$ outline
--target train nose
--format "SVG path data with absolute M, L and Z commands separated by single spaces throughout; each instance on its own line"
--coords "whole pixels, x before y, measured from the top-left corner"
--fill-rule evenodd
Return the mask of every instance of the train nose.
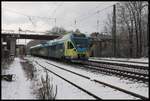
M 77 51 L 80 52 L 84 52 L 88 49 L 86 48 L 79 48 L 78 46 Z

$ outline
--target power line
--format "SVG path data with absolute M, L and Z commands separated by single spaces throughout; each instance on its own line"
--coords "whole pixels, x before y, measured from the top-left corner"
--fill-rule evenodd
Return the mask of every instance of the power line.
M 95 7 L 94 8 L 94 9 L 92 8 L 93 9 L 89 9 L 91 10 L 87 12 L 89 13 L 91 11 L 97 8 L 98 8 L 100 4 Z M 82 3 L 77 3 L 80 4 L 84 4 Z M 81 17 L 80 15 L 78 18 Z M 73 24 L 70 25 L 73 26 Z M 85 17 L 86 17 L 86 16 L 85 15 Z
M 91 10 L 87 12 L 89 13 L 91 11 L 95 10 L 97 8 L 99 8 L 100 4 L 98 5 L 95 7 L 93 8 L 95 9 L 91 8 L 93 9 L 89 9 Z M 78 18 L 81 17 L 80 15 Z
M 115 5 L 119 3 L 114 3 L 116 4 L 113 4 L 104 8 L 100 10 L 98 10 L 91 15 L 85 17 L 80 20 L 78 20 L 79 23 L 80 21 L 80 23 L 86 20 L 86 18 L 87 18 L 96 14 L 98 14 L 108 8 L 113 7 L 111 6 Z M 73 26 L 73 24 L 69 25 L 72 26 Z M 77 19 L 75 20 L 77 21 Z
M 27 16 L 28 18 L 28 15 L 18 12 L 8 9 L 4 8 L 6 11 L 12 12 L 20 15 Z
M 93 16 L 93 15 L 101 13 L 102 11 L 106 10 L 108 8 L 112 7 L 114 5 L 118 4 L 118 2 L 114 4 L 110 5 L 102 9 L 98 10 L 91 15 L 87 16 L 83 18 L 81 20 L 78 20 L 79 23 L 83 22 L 83 21 L 86 21 L 86 18 L 90 17 L 90 16 Z M 74 24 L 71 24 L 69 26 L 71 26 L 72 27 Z M 97 26 L 97 25 L 94 25 L 93 28 L 96 28 L 94 26 Z M 78 26 L 81 26 L 81 25 L 78 25 Z M 77 21 L 77 18 L 76 21 Z M 83 23 L 82 23 L 83 26 Z M 98 23 L 99 23 L 99 22 Z M 98 26 L 99 26 L 99 25 Z
M 13 10 L 7 9 L 5 8 L 7 11 L 15 13 L 21 15 L 28 17 L 34 17 L 44 19 L 56 19 L 54 18 L 45 17 L 39 16 L 34 16 L 25 14 L 18 12 L 17 12 Z
M 8 9 L 6 9 L 7 11 L 15 13 L 21 15 L 28 17 L 29 21 L 31 22 L 34 27 L 36 27 L 36 26 L 33 22 L 31 18 L 31 16 L 18 12 Z
M 111 6 L 116 5 L 114 4 L 112 5 L 111 5 L 100 10 L 98 10 L 91 15 L 87 16 L 83 18 L 82 18 L 80 22 L 84 21 L 85 19 L 89 17 L 99 13 L 103 11 L 108 8 L 113 7 Z
M 36 24 L 34 24 L 31 18 L 32 17 L 28 17 L 30 22 L 31 22 L 34 27 L 36 27 Z
M 33 16 L 21 13 L 13 10 L 7 9 L 5 7 L 5 10 L 10 12 L 15 13 L 20 15 L 25 16 L 27 17 L 34 27 L 36 27 L 36 24 L 34 24 L 32 19 L 30 18 L 36 17 L 34 18 L 45 19 L 54 19 L 56 24 L 56 18 L 43 17 L 39 16 Z
M 28 17 L 28 18 L 33 25 L 34 25 L 33 21 L 32 21 L 31 17 L 34 17 L 42 19 L 52 19 L 56 20 L 56 18 L 43 17 L 39 16 L 33 16 L 25 14 L 18 12 L 8 9 L 7 10 L 7 11 L 14 12 L 14 13 L 22 15 Z M 80 23 L 84 21 L 89 17 L 94 16 L 92 15 L 98 14 L 108 8 L 112 6 L 111 4 L 110 6 L 106 7 L 105 8 L 100 10 L 95 10 L 97 11 L 87 16 L 85 16 L 81 19 L 78 20 L 76 19 L 77 20 L 75 21 Z M 55 10 L 54 10 L 52 14 L 56 13 L 57 9 L 61 6 L 62 6 L 63 3 L 59 4 Z M 97 7 L 100 5 L 98 5 L 95 7 L 95 9 L 100 7 Z M 90 12 L 92 10 L 91 8 Z M 66 4 L 66 3 L 65 2 L 65 4 Z M 113 5 L 114 5 L 114 4 L 113 3 Z
M 55 14 L 57 9 L 61 6 L 62 6 L 63 3 L 61 3 L 61 4 L 57 6 L 57 8 L 53 11 L 51 15 L 54 15 Z
M 56 12 L 56 9 L 57 9 L 63 4 L 61 4 L 56 8 L 54 12 Z M 95 9 L 99 7 L 99 6 L 101 4 L 97 5 L 94 9 Z M 89 10 L 92 11 L 93 9 Z M 95 15 L 97 13 L 96 11 Z M 82 4 L 84 3 L 79 3 Z M 65 4 L 66 4 L 66 3 L 65 2 Z M 112 5 L 111 4 L 111 6 L 112 6 Z M 90 16 L 91 16 L 91 15 L 90 14 Z

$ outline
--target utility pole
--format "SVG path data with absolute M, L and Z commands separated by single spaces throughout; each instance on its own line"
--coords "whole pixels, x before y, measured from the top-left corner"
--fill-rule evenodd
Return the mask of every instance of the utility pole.
M 27 42 L 26 44 L 27 34 L 25 30 L 25 36 L 26 34 L 25 41 L 25 45 L 24 54 L 26 57 L 27 49 Z
M 56 18 L 54 18 L 55 20 L 55 28 L 56 26 Z
M 18 38 L 20 35 L 21 27 L 20 29 L 20 26 L 18 30 L 19 31 Z M 18 39 L 18 44 L 19 42 L 19 37 Z
M 97 20 L 97 31 L 99 34 L 99 20 Z
M 149 56 L 149 3 L 148 5 L 148 17 L 147 30 L 147 53 Z
M 76 25 L 77 21 L 75 19 L 75 31 L 76 29 Z
M 56 18 L 49 18 L 47 19 L 54 20 L 54 24 L 55 23 L 54 27 L 56 27 Z
M 25 38 L 25 45 L 26 43 L 26 36 Z M 25 37 L 26 35 L 26 30 L 25 32 Z
M 113 5 L 113 13 L 112 24 L 113 22 L 112 32 L 113 46 L 113 55 L 115 58 L 117 54 L 116 45 L 116 5 Z

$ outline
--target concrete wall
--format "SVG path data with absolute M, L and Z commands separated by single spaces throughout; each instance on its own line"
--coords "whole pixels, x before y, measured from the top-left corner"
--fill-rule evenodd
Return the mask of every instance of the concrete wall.
M 10 55 L 15 55 L 15 50 L 16 52 L 15 48 L 16 50 L 16 39 L 10 39 Z

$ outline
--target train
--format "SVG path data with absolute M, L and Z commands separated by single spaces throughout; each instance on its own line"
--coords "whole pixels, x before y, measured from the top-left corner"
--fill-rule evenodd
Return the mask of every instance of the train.
M 51 41 L 46 42 L 48 43 L 43 44 L 39 44 L 35 46 L 30 47 L 30 54 L 34 56 L 39 56 L 49 58 L 62 59 L 74 61 L 72 60 L 88 60 L 89 56 L 89 40 L 87 36 L 85 34 L 81 33 L 80 34 L 70 33 Z

